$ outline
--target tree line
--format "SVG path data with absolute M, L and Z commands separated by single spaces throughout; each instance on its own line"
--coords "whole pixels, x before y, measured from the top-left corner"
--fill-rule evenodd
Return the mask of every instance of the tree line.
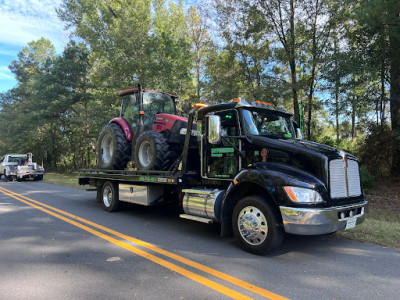
M 347 150 L 359 156 L 362 163 L 375 175 L 400 175 L 400 2 L 396 0 L 309 0 L 218 0 L 187 7 L 182 0 L 177 2 L 162 0 L 122 0 L 112 1 L 82 0 L 64 0 L 56 13 L 74 35 L 61 54 L 57 54 L 52 42 L 43 38 L 31 42 L 21 50 L 9 67 L 19 83 L 16 87 L 0 95 L 0 153 L 13 152 L 33 152 L 36 160 L 43 163 L 48 169 L 61 171 L 93 166 L 96 162 L 95 151 L 98 132 L 112 117 L 117 116 L 120 103 L 116 92 L 141 84 L 146 88 L 162 90 L 179 96 L 178 108 L 188 107 L 195 102 L 218 103 L 240 96 L 250 100 L 263 100 L 286 108 L 294 113 L 294 119 L 301 125 L 305 138 Z

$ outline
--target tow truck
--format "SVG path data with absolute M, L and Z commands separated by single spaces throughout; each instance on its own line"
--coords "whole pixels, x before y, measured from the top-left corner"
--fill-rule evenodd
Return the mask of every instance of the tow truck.
M 79 184 L 92 186 L 97 192 L 97 199 L 106 211 L 116 211 L 122 202 L 151 206 L 167 203 L 176 203 L 181 209 L 181 218 L 209 224 L 214 223 L 220 224 L 222 236 L 233 233 L 243 250 L 262 255 L 280 247 L 286 233 L 302 235 L 320 235 L 353 228 L 364 221 L 368 211 L 368 205 L 361 187 L 359 165 L 355 156 L 331 147 L 302 139 L 301 131 L 290 112 L 261 101 L 248 102 L 242 98 L 236 98 L 229 102 L 211 105 L 201 104 L 194 106 L 178 131 L 184 137 L 181 151 L 166 169 L 160 170 L 142 167 L 118 169 L 98 168 L 79 170 Z M 143 118 L 148 112 L 143 109 L 143 91 L 139 88 L 121 92 L 124 101 L 131 101 L 131 106 L 139 105 L 138 118 L 133 125 L 122 130 L 126 139 L 131 138 L 131 160 L 148 162 L 147 158 L 155 156 L 159 149 L 147 141 L 144 146 L 137 140 L 148 131 L 154 131 L 157 115 L 149 115 L 151 127 L 144 128 Z M 169 101 L 177 99 L 163 94 L 158 99 Z M 144 152 L 138 157 L 141 147 Z
M 42 180 L 45 172 L 44 168 L 36 163 L 32 161 L 32 153 L 25 154 L 6 154 L 2 159 L 0 163 L 0 176 L 4 174 L 4 181 L 11 181 L 16 180 L 21 181 L 30 178 L 36 180 Z

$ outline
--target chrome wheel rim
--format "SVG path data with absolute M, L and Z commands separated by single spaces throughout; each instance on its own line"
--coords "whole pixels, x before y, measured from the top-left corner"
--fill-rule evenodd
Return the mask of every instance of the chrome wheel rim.
M 113 141 L 112 137 L 109 135 L 107 135 L 103 137 L 101 144 L 101 151 L 102 159 L 105 164 L 108 164 L 111 160 L 113 151 L 114 151 Z
M 146 141 L 140 145 L 139 150 L 138 156 L 140 163 L 143 167 L 147 167 L 150 165 L 151 159 L 151 146 L 150 142 Z
M 112 203 L 112 199 L 113 195 L 111 187 L 107 186 L 106 186 L 103 191 L 103 202 L 106 207 L 110 207 L 111 203 Z
M 245 241 L 249 244 L 254 246 L 262 244 L 266 240 L 268 232 L 268 228 L 267 221 L 263 213 L 257 208 L 253 206 L 247 206 L 241 210 L 238 219 L 238 226 L 240 234 Z

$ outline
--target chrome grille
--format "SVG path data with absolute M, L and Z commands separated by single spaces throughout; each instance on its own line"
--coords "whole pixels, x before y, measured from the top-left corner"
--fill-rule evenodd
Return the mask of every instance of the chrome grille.
M 361 195 L 360 178 L 358 164 L 357 162 L 349 159 L 347 168 L 344 160 L 340 159 L 336 159 L 329 162 L 330 178 L 330 194 L 332 199 L 351 197 L 357 196 Z
M 351 197 L 357 196 L 361 195 L 360 178 L 358 164 L 356 161 L 348 160 L 347 176 L 348 178 L 348 195 Z

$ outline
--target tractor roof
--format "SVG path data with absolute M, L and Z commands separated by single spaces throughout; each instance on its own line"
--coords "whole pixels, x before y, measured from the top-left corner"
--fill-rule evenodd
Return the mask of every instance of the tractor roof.
M 119 92 L 119 96 L 122 96 L 120 97 L 127 95 L 127 94 L 136 93 L 138 92 L 138 88 L 132 88 L 130 89 L 129 89 Z M 146 92 L 156 92 L 168 95 L 169 96 L 175 98 L 177 98 L 177 96 L 164 92 L 156 90 L 150 90 L 144 89 L 141 91 Z

